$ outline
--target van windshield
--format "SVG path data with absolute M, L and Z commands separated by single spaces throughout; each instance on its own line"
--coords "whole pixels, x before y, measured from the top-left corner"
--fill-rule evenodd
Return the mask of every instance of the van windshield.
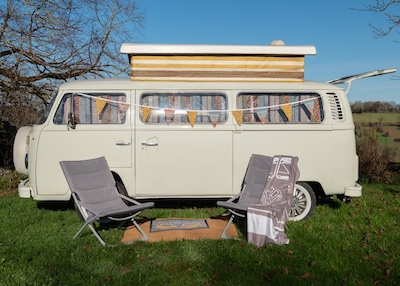
M 58 92 L 58 90 L 56 90 L 52 92 L 50 96 L 51 100 L 47 106 L 46 107 L 42 115 L 38 121 L 37 124 L 43 124 L 47 119 L 49 115 L 50 111 L 51 110 L 53 105 L 56 98 L 56 96 Z

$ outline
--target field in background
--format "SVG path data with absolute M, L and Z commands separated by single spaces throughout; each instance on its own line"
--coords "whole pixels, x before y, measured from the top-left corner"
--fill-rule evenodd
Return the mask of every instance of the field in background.
M 381 143 L 387 146 L 395 148 L 397 155 L 393 161 L 400 162 L 400 113 L 367 113 L 357 114 L 353 113 L 353 119 L 356 124 L 363 124 L 368 125 L 374 128 L 378 133 L 379 139 Z
M 353 118 L 355 122 L 379 122 L 382 118 L 383 123 L 388 124 L 393 124 L 400 123 L 400 113 L 363 113 L 359 114 L 357 113 L 353 113 Z

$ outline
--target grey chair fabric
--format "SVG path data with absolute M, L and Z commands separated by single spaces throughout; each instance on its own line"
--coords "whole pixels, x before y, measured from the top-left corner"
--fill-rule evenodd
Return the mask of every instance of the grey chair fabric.
M 73 197 L 75 203 L 85 222 L 79 231 L 75 234 L 74 239 L 76 239 L 87 225 L 102 245 L 107 245 L 96 230 L 94 224 L 104 218 L 115 221 L 122 221 L 131 220 L 132 222 L 142 235 L 141 240 L 148 240 L 147 236 L 134 219 L 141 211 L 154 206 L 154 202 L 141 203 L 119 193 L 116 187 L 116 183 L 106 160 L 105 157 L 102 157 L 93 159 L 76 161 L 61 161 L 60 164 L 63 171 Z M 129 207 L 124 201 L 132 203 Z
M 236 216 L 241 217 L 245 217 L 249 206 L 253 204 L 258 204 L 267 181 L 269 172 L 272 165 L 273 157 L 255 154 L 253 154 L 250 159 L 242 185 L 242 189 L 241 193 L 227 201 L 217 201 L 217 205 L 227 209 L 231 214 L 230 218 L 221 235 L 221 238 L 230 238 L 225 234 L 228 228 Z
M 244 180 L 243 181 L 241 193 L 235 197 L 227 201 L 218 201 L 216 205 L 226 208 L 231 214 L 230 218 L 226 226 L 221 235 L 222 238 L 230 238 L 226 235 L 226 231 L 236 216 L 243 218 L 247 216 L 249 207 L 267 210 L 273 214 L 275 227 L 280 227 L 285 224 L 288 217 L 286 213 L 290 208 L 292 201 L 292 196 L 294 189 L 294 184 L 299 177 L 299 172 L 297 166 L 298 157 L 280 156 L 271 157 L 257 154 L 253 154 L 250 159 Z M 291 166 L 285 164 L 285 160 L 282 158 L 287 158 Z

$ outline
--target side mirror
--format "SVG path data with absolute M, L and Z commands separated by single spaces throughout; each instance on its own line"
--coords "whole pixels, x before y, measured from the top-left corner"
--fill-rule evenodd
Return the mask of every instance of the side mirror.
M 68 114 L 68 124 L 67 122 L 68 130 L 69 128 L 74 129 L 76 128 L 76 124 L 75 115 L 71 112 L 69 113 Z

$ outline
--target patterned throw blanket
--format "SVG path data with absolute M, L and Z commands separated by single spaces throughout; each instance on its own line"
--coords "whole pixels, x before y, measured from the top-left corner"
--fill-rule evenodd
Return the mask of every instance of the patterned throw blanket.
M 247 218 L 247 229 L 248 242 L 260 247 L 270 243 L 281 245 L 290 243 L 284 231 L 286 223 L 289 217 L 289 210 L 291 206 L 295 184 L 299 177 L 300 173 L 297 165 L 298 161 L 298 157 L 284 156 L 275 156 L 269 173 L 267 182 L 262 193 L 259 203 L 248 207 Z

